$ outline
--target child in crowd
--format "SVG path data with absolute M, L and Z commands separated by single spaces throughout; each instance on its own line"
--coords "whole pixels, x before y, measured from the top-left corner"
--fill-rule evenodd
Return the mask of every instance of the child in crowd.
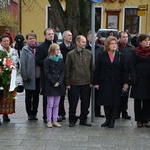
M 44 69 L 45 77 L 46 83 L 45 81 L 44 95 L 47 96 L 47 126 L 48 128 L 52 128 L 53 126 L 57 127 L 61 127 L 61 126 L 57 121 L 58 116 L 58 112 L 60 97 L 64 95 L 65 95 L 65 87 L 63 82 L 64 76 L 64 66 L 63 59 L 61 59 L 59 55 L 60 51 L 60 46 L 54 43 L 49 47 L 48 53 L 48 57 L 44 59 Z

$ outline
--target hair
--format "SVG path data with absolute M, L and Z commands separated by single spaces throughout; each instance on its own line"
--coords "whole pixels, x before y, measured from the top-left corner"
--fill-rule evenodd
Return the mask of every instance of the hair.
M 48 57 L 51 56 L 55 56 L 56 55 L 56 51 L 59 46 L 58 44 L 54 43 L 52 44 L 51 44 L 48 50 Z
M 4 34 L 0 36 L 0 42 L 2 42 L 2 39 L 5 38 L 9 38 L 10 39 L 9 35 L 5 34 Z
M 91 34 L 92 34 L 92 33 L 91 29 L 87 34 L 87 36 Z M 96 34 L 96 32 L 93 33 Z
M 118 43 L 117 38 L 113 36 L 109 36 L 106 40 L 104 47 L 104 51 L 109 51 L 109 46 L 111 42 L 112 41 L 116 41 L 116 43 Z
M 52 30 L 53 32 L 55 31 L 51 28 L 46 28 L 44 31 L 44 35 L 46 35 L 46 33 L 48 30 Z
M 125 31 L 121 31 L 120 33 L 119 31 L 118 37 L 121 38 L 121 35 L 124 34 L 129 34 Z
M 150 36 L 146 34 L 140 34 L 140 36 L 138 38 L 138 42 L 140 43 L 146 39 L 147 38 L 149 38 L 150 40 Z
M 30 36 L 35 37 L 37 40 L 37 35 L 33 32 L 28 33 L 26 35 L 26 39 L 30 38 L 28 37 Z
M 82 37 L 86 38 L 82 35 L 78 35 L 75 40 L 76 42 L 80 42 L 81 38 Z
M 63 38 L 69 31 L 71 34 L 71 31 L 69 30 L 67 30 L 63 32 Z
M 9 28 L 5 28 L 5 31 L 10 31 Z

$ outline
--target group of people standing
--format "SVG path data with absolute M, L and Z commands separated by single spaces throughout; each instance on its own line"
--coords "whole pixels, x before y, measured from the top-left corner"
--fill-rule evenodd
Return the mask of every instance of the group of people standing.
M 28 116 L 28 120 L 37 120 L 39 98 L 39 94 L 43 94 L 43 120 L 47 125 L 48 128 L 57 127 L 61 127 L 59 122 L 66 119 L 66 112 L 64 106 L 64 101 L 66 93 L 68 93 L 69 111 L 69 127 L 74 127 L 79 118 L 80 122 L 80 125 L 89 126 L 93 126 L 88 121 L 87 117 L 89 112 L 91 89 L 93 86 L 95 89 L 95 117 L 104 117 L 101 112 L 101 106 L 104 106 L 106 121 L 100 126 L 105 127 L 113 128 L 115 124 L 115 119 L 119 119 L 121 116 L 125 119 L 131 119 L 127 111 L 128 107 L 128 100 L 129 94 L 134 100 L 134 105 L 135 121 L 137 121 L 137 127 L 150 127 L 148 123 L 150 96 L 149 92 L 150 88 L 150 68 L 150 37 L 144 33 L 139 36 L 139 46 L 136 48 L 128 43 L 128 33 L 122 30 L 119 34 L 119 40 L 113 36 L 109 36 L 106 40 L 104 46 L 96 44 L 96 32 L 95 35 L 95 62 L 93 65 L 93 55 L 91 51 L 92 43 L 92 34 L 90 30 L 87 35 L 87 41 L 85 36 L 81 35 L 77 36 L 75 40 L 75 46 L 72 42 L 72 33 L 68 30 L 64 31 L 63 36 L 63 41 L 59 46 L 54 39 L 54 32 L 50 27 L 44 30 L 45 41 L 42 44 L 38 45 L 37 40 L 37 35 L 33 32 L 26 34 L 26 46 L 23 47 L 20 58 L 21 70 L 25 91 L 25 97 L 26 111 Z M 76 116 L 76 111 L 79 98 L 81 101 L 81 111 L 80 116 Z M 131 94 L 129 93 L 131 88 Z M 2 46 L 2 39 L 1 44 Z

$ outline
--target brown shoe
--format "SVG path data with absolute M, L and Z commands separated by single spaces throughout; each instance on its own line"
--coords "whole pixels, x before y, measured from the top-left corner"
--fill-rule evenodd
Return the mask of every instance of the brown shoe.
M 137 127 L 139 128 L 143 127 L 143 124 L 141 122 L 137 122 Z
M 148 123 L 143 123 L 143 127 L 145 127 L 150 128 L 150 124 Z

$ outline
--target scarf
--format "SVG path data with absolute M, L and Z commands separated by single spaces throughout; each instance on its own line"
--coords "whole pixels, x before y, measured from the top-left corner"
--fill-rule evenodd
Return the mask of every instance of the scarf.
M 55 56 L 50 56 L 50 58 L 49 56 L 50 60 L 57 62 L 58 62 L 60 58 L 57 54 L 56 58 Z
M 146 57 L 150 56 L 150 46 L 148 47 L 143 47 L 140 45 L 136 48 L 135 49 L 135 50 L 138 56 L 142 57 L 143 58 L 148 58 Z
M 115 51 L 112 53 L 108 52 L 108 53 L 111 63 L 113 63 L 115 56 Z
M 35 45 L 28 44 L 29 49 L 30 49 L 34 56 L 35 59 L 35 57 L 36 49 L 38 45 L 38 43 L 33 44 Z

